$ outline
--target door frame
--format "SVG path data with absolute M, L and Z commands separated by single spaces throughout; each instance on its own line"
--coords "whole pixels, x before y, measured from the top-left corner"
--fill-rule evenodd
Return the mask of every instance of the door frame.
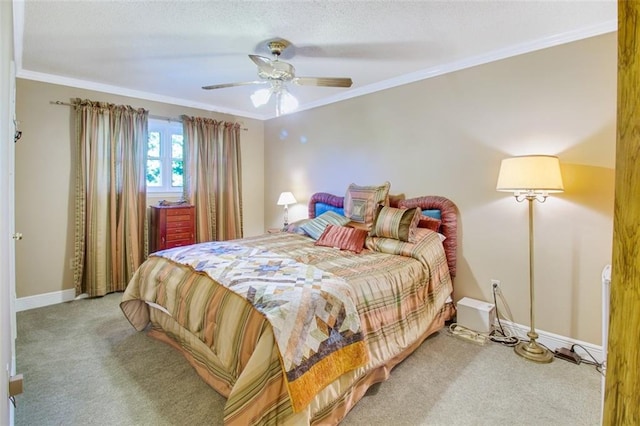
M 15 241 L 13 237 L 15 233 L 14 196 L 14 150 L 14 138 L 16 129 L 15 118 L 15 110 L 16 72 L 14 60 L 13 2 L 0 1 L 0 188 L 0 337 L 0 367 L 2 384 L 0 384 L 0 424 L 14 425 L 14 408 L 9 398 L 8 387 L 10 376 L 14 375 L 16 370 L 15 353 L 16 320 L 15 305 L 16 294 L 15 285 Z

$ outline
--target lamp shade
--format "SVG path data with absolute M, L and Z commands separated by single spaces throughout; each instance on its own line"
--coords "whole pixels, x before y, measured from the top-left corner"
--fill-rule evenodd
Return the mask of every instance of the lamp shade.
M 537 155 L 530 156 L 522 156 L 509 158 L 502 160 L 498 178 L 496 190 L 504 192 L 524 192 L 528 191 L 554 193 L 564 191 L 560 167 L 559 159 L 555 156 Z
M 277 200 L 277 205 L 283 205 L 294 204 L 297 202 L 294 196 L 291 192 L 282 192 L 279 197 L 278 202 Z
M 296 110 L 299 104 L 297 99 L 286 89 L 283 85 L 276 94 L 277 101 L 276 106 L 276 116 L 290 113 Z
M 250 97 L 253 104 L 256 108 L 266 104 L 269 100 L 272 94 L 272 88 L 266 88 L 264 89 L 260 89 L 254 92 Z

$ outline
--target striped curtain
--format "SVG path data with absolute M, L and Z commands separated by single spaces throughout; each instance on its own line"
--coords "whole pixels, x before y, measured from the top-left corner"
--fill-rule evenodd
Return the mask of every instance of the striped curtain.
M 101 296 L 112 292 L 124 290 L 131 277 L 144 259 L 145 240 L 146 194 L 145 162 L 147 138 L 148 111 L 125 106 L 75 99 L 73 102 L 76 122 L 75 231 L 74 282 L 77 295 L 85 293 L 90 297 Z
M 240 132 L 240 126 L 236 123 L 224 122 L 206 118 L 182 116 L 185 152 L 184 181 L 184 198 L 196 208 L 196 242 L 217 241 L 242 238 L 243 234 L 242 224 Z

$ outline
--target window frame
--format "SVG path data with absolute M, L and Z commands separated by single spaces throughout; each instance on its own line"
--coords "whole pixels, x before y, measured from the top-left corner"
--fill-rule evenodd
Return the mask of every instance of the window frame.
M 183 164 L 183 173 L 184 171 L 184 139 L 182 122 L 173 120 L 148 118 L 148 133 L 157 132 L 160 134 L 160 157 L 149 157 L 148 136 L 145 159 L 145 183 L 147 192 L 155 195 L 166 194 L 172 196 L 183 194 L 184 186 L 176 187 L 172 186 L 172 163 L 174 159 L 172 153 L 172 135 L 180 134 L 183 138 L 183 154 L 182 158 Z M 161 186 L 153 186 L 149 185 L 146 179 L 147 171 L 147 161 L 150 159 L 159 159 L 161 167 Z M 183 175 L 183 184 L 184 182 L 184 173 Z

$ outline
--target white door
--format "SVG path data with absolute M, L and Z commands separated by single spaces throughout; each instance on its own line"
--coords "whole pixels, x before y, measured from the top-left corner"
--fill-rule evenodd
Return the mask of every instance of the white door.
M 15 308 L 15 246 L 13 237 L 15 233 L 14 224 L 14 166 L 15 68 L 12 55 L 13 49 L 12 3 L 1 1 L 0 6 L 0 190 L 0 376 L 0 424 L 13 425 L 13 407 L 8 397 L 8 387 L 9 377 L 15 373 L 15 337 L 16 333 Z
M 15 242 L 21 239 L 21 234 L 15 230 L 15 199 L 14 195 L 15 187 L 15 153 L 14 140 L 17 130 L 15 124 L 15 69 L 13 61 L 11 64 L 10 93 L 11 100 L 9 104 L 12 117 L 10 128 L 10 140 L 6 149 L 7 161 L 7 196 L 6 201 L 7 209 L 6 213 L 7 215 L 6 219 L 11 235 L 8 246 L 8 269 L 9 309 L 11 329 L 10 340 L 11 355 L 10 364 L 10 375 L 16 375 L 16 360 L 15 341 L 17 337 L 17 326 L 15 304 L 16 297 L 15 282 Z M 9 424 L 13 426 L 13 407 L 11 404 L 10 409 L 10 419 Z

